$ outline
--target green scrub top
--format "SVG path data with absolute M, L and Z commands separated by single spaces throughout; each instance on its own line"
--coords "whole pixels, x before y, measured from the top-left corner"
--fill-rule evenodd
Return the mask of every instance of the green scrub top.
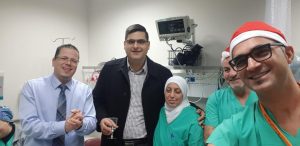
M 160 112 L 158 124 L 157 124 L 154 135 L 154 143 L 153 141 L 154 146 L 204 146 L 203 131 L 202 127 L 199 126 L 198 121 L 199 114 L 197 113 L 195 108 L 191 106 L 188 106 L 182 110 L 178 117 L 170 123 L 168 124 L 166 119 L 165 108 L 163 107 Z
M 0 142 L 0 146 L 12 146 L 13 144 L 14 136 L 13 136 L 7 141 L 6 145 L 1 139 Z
M 211 143 L 217 146 L 286 146 L 282 139 L 278 136 L 272 128 L 267 122 L 264 118 L 259 108 L 258 102 L 254 102 L 256 103 L 247 107 L 244 111 L 237 114 L 226 120 L 216 128 L 210 137 L 208 138 L 207 143 Z M 281 129 L 271 112 L 267 110 L 267 112 L 270 117 L 280 129 L 285 136 L 286 136 L 293 146 L 300 146 L 300 129 L 298 129 L 298 133 L 294 136 L 286 132 L 285 130 Z
M 245 107 L 250 105 L 254 103 L 254 102 L 258 100 L 258 98 L 255 92 L 254 91 L 250 91 L 250 93 L 244 107 L 242 104 L 241 104 L 235 95 L 231 87 L 227 87 L 216 91 L 209 96 L 206 105 L 206 112 L 205 125 L 209 126 L 216 127 L 224 120 L 229 118 L 233 115 L 245 109 Z

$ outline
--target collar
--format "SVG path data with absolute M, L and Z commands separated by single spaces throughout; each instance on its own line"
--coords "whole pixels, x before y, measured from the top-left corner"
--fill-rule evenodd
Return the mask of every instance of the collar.
M 146 78 L 150 76 L 153 77 L 157 78 L 158 78 L 158 80 L 161 75 L 162 68 L 161 68 L 162 66 L 154 62 L 147 56 L 147 63 L 146 61 L 147 67 L 147 76 Z M 119 71 L 121 71 L 125 76 L 128 81 L 129 81 L 128 74 L 129 69 L 128 66 L 127 61 L 127 57 L 125 57 L 118 60 L 119 64 L 118 62 L 120 68 Z M 170 75 L 171 77 L 171 73 L 170 71 Z
M 146 58 L 143 66 L 142 69 L 136 72 L 134 72 L 130 66 L 128 59 L 128 57 L 126 58 L 127 62 L 127 66 L 128 70 L 138 75 L 143 74 L 143 73 L 147 74 L 148 70 L 147 62 L 147 58 Z
M 168 124 L 175 120 L 180 114 L 184 108 L 188 107 L 189 105 L 190 107 L 190 104 L 188 100 L 187 99 L 183 99 L 183 100 L 177 107 L 173 108 L 168 106 L 166 102 L 165 103 L 165 111 L 167 122 Z
M 54 72 L 50 77 L 50 81 L 53 88 L 55 89 L 60 88 L 58 87 L 62 84 L 54 74 Z M 67 89 L 71 89 L 71 87 L 73 83 L 73 79 L 72 79 L 64 85 L 68 86 L 67 87 Z
M 276 133 L 282 140 L 287 146 L 292 146 L 291 142 L 289 140 L 283 133 L 280 129 L 281 129 L 279 125 L 278 127 L 278 123 L 276 124 L 275 125 L 276 120 L 273 120 L 276 118 L 271 119 L 271 117 L 269 116 L 261 103 L 262 102 L 258 102 L 261 113 L 266 121 L 269 125 Z

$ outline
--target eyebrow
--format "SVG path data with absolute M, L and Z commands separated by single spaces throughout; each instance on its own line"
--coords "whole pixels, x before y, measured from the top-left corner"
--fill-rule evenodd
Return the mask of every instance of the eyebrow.
M 244 55 L 248 55 L 247 56 L 255 49 L 265 46 L 269 44 L 273 44 L 271 43 L 267 43 L 265 44 L 259 44 L 251 48 L 249 52 L 243 54 L 239 54 L 238 56 L 233 57 L 233 58 Z

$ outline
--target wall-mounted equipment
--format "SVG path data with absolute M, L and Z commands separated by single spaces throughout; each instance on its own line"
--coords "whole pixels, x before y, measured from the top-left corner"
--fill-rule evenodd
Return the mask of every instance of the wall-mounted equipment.
M 170 52 L 169 50 L 169 65 L 177 65 L 181 66 L 182 65 L 191 66 L 196 65 L 200 65 L 201 53 L 202 46 L 198 44 L 195 44 L 195 27 L 198 25 L 194 23 L 193 19 L 190 19 L 189 16 L 179 16 L 177 17 L 171 17 L 163 19 L 156 20 L 156 25 L 158 34 L 160 41 L 164 41 L 170 46 L 171 50 Z M 169 42 L 173 40 L 176 40 L 176 42 L 185 45 L 182 47 L 177 47 L 174 49 L 172 44 Z
M 192 35 L 194 30 L 194 27 L 198 25 L 193 24 L 193 20 L 188 17 L 190 16 L 179 16 L 177 17 L 173 17 L 162 19 L 156 20 L 156 25 L 158 34 L 160 41 L 178 40 L 183 41 L 191 38 Z
M 169 54 L 169 65 L 183 65 L 192 66 L 196 64 L 200 64 L 201 63 L 196 61 L 201 53 L 201 49 L 204 48 L 198 44 L 194 44 L 196 45 L 190 46 L 190 48 L 185 50 L 181 50 L 173 51 L 173 54 L 175 51 L 177 55 L 173 58 L 170 57 L 171 55 Z

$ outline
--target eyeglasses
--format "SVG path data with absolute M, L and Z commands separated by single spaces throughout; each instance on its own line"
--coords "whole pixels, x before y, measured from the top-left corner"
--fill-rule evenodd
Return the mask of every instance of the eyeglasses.
M 55 57 L 65 63 L 68 63 L 70 60 L 71 64 L 76 65 L 78 64 L 79 60 L 73 59 L 74 58 L 62 57 Z
M 268 59 L 272 56 L 272 49 L 271 51 L 272 46 L 276 46 L 285 47 L 283 44 L 279 43 L 271 43 L 273 44 L 268 43 L 268 44 L 259 45 L 253 48 L 248 54 L 240 55 L 234 58 L 230 61 L 229 62 L 230 66 L 236 71 L 240 71 L 244 69 L 248 66 L 248 58 L 250 57 L 255 60 L 255 61 L 260 62 L 264 61 Z
M 148 41 L 143 39 L 133 40 L 135 39 L 131 39 L 124 41 L 129 45 L 134 45 L 136 43 L 139 45 L 145 45 Z

